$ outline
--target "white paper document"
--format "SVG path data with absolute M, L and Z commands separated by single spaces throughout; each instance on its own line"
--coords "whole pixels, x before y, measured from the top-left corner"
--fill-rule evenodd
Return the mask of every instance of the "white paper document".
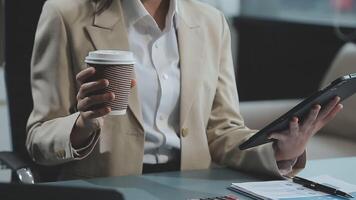
M 342 197 L 338 197 L 334 196 L 321 192 L 316 191 L 302 186 L 302 185 L 294 183 L 290 180 L 284 180 L 280 181 L 272 181 L 256 182 L 234 183 L 231 185 L 235 190 L 252 198 L 259 199 L 271 199 L 275 200 L 282 199 L 327 199 L 331 200 L 336 199 L 342 199 Z M 333 187 L 348 193 L 356 192 L 356 185 L 353 185 L 327 175 L 311 178 L 309 179 L 313 181 L 319 183 Z

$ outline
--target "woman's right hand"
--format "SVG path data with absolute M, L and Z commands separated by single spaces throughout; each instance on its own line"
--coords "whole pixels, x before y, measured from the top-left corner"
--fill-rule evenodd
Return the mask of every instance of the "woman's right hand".
M 96 91 L 104 89 L 109 86 L 109 81 L 105 79 L 94 81 L 87 81 L 96 73 L 95 68 L 90 67 L 81 71 L 77 74 L 76 79 L 80 86 L 77 96 L 77 108 L 80 113 L 80 115 L 76 122 L 75 126 L 71 134 L 71 142 L 73 147 L 76 148 L 83 146 L 93 132 L 101 128 L 102 124 L 102 117 L 108 114 L 111 110 L 111 108 L 103 105 L 103 103 L 108 102 L 114 100 L 115 96 L 114 93 L 95 94 Z

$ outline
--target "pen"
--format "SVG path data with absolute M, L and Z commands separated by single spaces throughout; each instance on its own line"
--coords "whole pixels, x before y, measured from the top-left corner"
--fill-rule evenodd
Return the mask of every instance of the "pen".
M 328 194 L 340 196 L 348 198 L 353 198 L 353 196 L 347 193 L 332 187 L 314 182 L 297 176 L 294 176 L 292 179 L 294 183 L 296 183 L 304 186 L 305 187 L 315 190 L 323 192 Z

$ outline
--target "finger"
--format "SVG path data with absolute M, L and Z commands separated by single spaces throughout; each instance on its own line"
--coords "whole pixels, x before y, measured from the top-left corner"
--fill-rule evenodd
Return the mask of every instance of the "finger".
M 309 132 L 305 130 L 307 130 L 311 127 L 316 120 L 318 115 L 321 108 L 321 106 L 319 105 L 315 105 L 310 111 L 307 117 L 303 123 L 301 127 L 301 128 L 303 131 L 304 132 Z
M 105 88 L 108 87 L 109 83 L 109 81 L 105 79 L 102 79 L 102 80 L 91 82 L 86 83 L 82 84 L 80 88 L 77 96 L 77 100 L 83 99 L 84 98 L 88 96 L 88 94 L 92 93 L 94 92 Z
M 296 117 L 292 117 L 294 118 L 290 121 L 289 125 L 289 129 L 290 135 L 297 136 L 299 133 L 299 119 Z
M 78 110 L 84 112 L 89 111 L 92 106 L 102 104 L 106 102 L 108 102 L 114 100 L 115 96 L 114 93 L 105 93 L 107 94 L 94 95 L 89 97 L 85 97 L 85 98 L 79 101 L 77 106 Z
M 286 141 L 288 136 L 286 135 L 288 134 L 282 133 L 272 133 L 269 137 L 269 139 L 275 139 L 279 141 Z
M 137 83 L 135 79 L 132 79 L 131 82 L 131 88 L 135 87 Z
M 93 119 L 97 118 L 102 117 L 110 113 L 111 112 L 111 108 L 109 107 L 104 107 L 102 108 L 90 111 L 82 112 L 83 117 L 87 119 Z
M 94 75 L 96 71 L 95 68 L 91 67 L 87 68 L 79 72 L 76 76 L 76 80 L 81 84 L 82 84 L 89 78 Z
M 334 119 L 337 114 L 338 113 L 343 109 L 343 105 L 341 104 L 339 104 L 335 106 L 323 120 L 323 124 L 321 125 L 325 125 L 326 124 L 333 119 Z
M 328 117 L 328 115 L 340 101 L 340 97 L 336 96 L 333 100 L 328 103 L 320 112 L 320 114 L 319 114 L 317 119 L 319 120 L 319 119 L 323 120 L 327 115 Z

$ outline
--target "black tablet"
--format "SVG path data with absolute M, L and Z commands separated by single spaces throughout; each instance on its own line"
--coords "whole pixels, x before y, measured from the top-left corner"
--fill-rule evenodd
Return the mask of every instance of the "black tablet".
M 271 123 L 255 134 L 246 141 L 242 143 L 239 147 L 242 151 L 243 150 L 247 149 L 273 141 L 273 139 L 268 139 L 271 133 L 285 130 L 289 128 L 289 123 L 292 117 L 298 117 L 300 122 L 303 122 L 303 119 L 308 115 L 310 110 L 313 106 L 317 104 L 321 105 L 323 110 L 323 106 L 330 102 L 334 97 L 338 96 L 341 98 L 340 102 L 351 96 L 356 92 L 356 72 L 339 78 L 335 80 L 330 84 L 322 90 L 318 91 L 307 98 L 277 119 Z

